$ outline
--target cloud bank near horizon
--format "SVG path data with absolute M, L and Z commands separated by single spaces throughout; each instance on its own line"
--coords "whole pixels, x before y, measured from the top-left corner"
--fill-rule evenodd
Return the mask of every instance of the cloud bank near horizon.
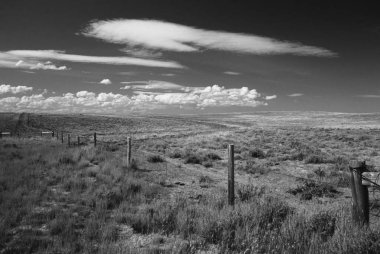
M 149 50 L 159 50 L 179 52 L 196 52 L 204 49 L 226 51 L 247 54 L 269 55 L 276 54 L 289 54 L 301 56 L 334 57 L 338 54 L 322 47 L 309 46 L 296 42 L 281 41 L 276 39 L 256 35 L 230 32 L 201 29 L 169 22 L 154 20 L 120 19 L 115 20 L 107 20 L 95 21 L 91 23 L 82 31 L 82 35 L 99 39 L 109 42 L 128 46 L 132 49 L 137 48 L 141 48 Z
M 274 98 L 269 98 L 260 94 L 254 89 L 249 90 L 247 87 L 227 89 L 218 85 L 214 85 L 180 92 L 161 92 L 153 93 L 141 91 L 130 96 L 112 93 L 97 93 L 86 91 L 80 91 L 76 93 L 66 93 L 60 96 L 48 96 L 44 93 L 27 96 L 18 97 L 14 96 L 0 98 L 0 107 L 4 111 L 29 111 L 33 112 L 80 113 L 113 113 L 117 112 L 121 114 L 136 111 L 143 111 L 171 107 L 175 106 L 179 108 L 185 107 L 195 109 L 202 109 L 212 107 L 241 106 L 254 107 L 267 105 L 266 101 Z
M 23 86 L 12 86 L 8 84 L 3 84 L 1 85 L 0 86 L 0 95 L 8 93 L 16 94 L 28 92 L 33 90 L 33 87 Z

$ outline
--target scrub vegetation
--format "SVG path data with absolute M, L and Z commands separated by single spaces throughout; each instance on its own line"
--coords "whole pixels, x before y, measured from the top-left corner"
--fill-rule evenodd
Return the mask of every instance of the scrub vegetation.
M 210 253 L 377 253 L 380 248 L 380 219 L 371 215 L 369 228 L 356 225 L 351 221 L 350 177 L 346 169 L 350 159 L 366 160 L 372 170 L 377 172 L 380 161 L 378 154 L 380 128 L 365 128 L 366 118 L 347 116 L 343 119 L 326 116 L 323 127 L 309 128 L 309 118 L 294 120 L 293 115 L 284 113 L 281 124 L 270 120 L 280 115 L 270 115 L 266 121 L 264 113 L 258 113 L 256 118 L 237 119 L 233 121 L 225 116 L 177 117 L 162 116 L 118 118 L 114 117 L 71 115 L 29 115 L 29 124 L 25 114 L 0 114 L 0 125 L 3 131 L 19 131 L 20 137 L 3 137 L 0 141 L 0 253 L 199 253 L 203 251 Z M 68 146 L 59 139 L 37 135 L 40 130 L 58 130 L 73 135 L 90 135 L 96 131 L 98 135 L 98 143 L 95 148 L 90 137 L 80 146 Z M 235 207 L 227 205 L 226 174 L 228 144 L 235 144 Z M 128 136 L 132 137 L 132 163 L 126 167 L 126 141 Z M 353 121 L 351 128 L 336 128 L 349 119 Z M 372 202 L 371 211 L 376 212 L 379 206 Z

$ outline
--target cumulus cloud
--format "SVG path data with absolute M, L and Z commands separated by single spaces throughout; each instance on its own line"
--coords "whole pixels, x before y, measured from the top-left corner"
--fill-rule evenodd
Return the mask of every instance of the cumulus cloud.
M 292 97 L 299 97 L 305 95 L 302 93 L 292 93 L 294 94 L 290 94 L 287 96 Z
M 57 66 L 53 64 L 49 61 L 45 63 L 38 63 L 35 65 L 30 67 L 30 69 L 36 70 L 34 69 L 41 70 L 57 70 L 62 71 L 67 70 L 69 69 L 65 66 Z
M 178 24 L 154 20 L 119 19 L 117 20 L 111 20 L 95 21 L 89 24 L 82 34 L 86 36 L 101 39 L 108 42 L 126 45 L 131 48 L 138 47 L 153 50 L 161 50 L 183 52 L 194 52 L 203 49 L 209 49 L 251 54 L 288 54 L 308 56 L 330 57 L 336 55 L 334 52 L 320 47 L 310 46 L 295 42 L 282 41 L 275 39 L 249 34 L 207 30 Z
M 69 69 L 65 66 L 57 66 L 51 62 L 50 61 L 44 62 L 39 62 L 38 60 L 34 59 L 26 59 L 26 58 L 22 60 L 19 59 L 24 57 L 15 56 L 7 53 L 1 52 L 0 53 L 0 67 L 11 68 L 27 69 L 34 70 L 49 70 L 64 71 Z
M 250 90 L 246 87 L 229 89 L 216 85 L 208 86 L 209 87 L 191 89 L 186 92 L 168 93 L 149 93 L 141 92 L 131 97 L 135 101 L 141 104 L 147 103 L 151 103 L 169 105 L 192 105 L 198 108 L 202 108 L 216 106 L 244 106 L 255 107 L 261 105 L 266 105 L 265 101 L 260 100 L 261 95 L 254 89 Z
M 12 86 L 8 84 L 4 84 L 0 85 L 0 94 L 4 94 L 9 93 L 15 94 L 28 92 L 33 90 L 33 87 L 23 86 Z
M 50 60 L 85 63 L 105 64 L 116 65 L 131 65 L 151 67 L 170 68 L 183 68 L 185 67 L 176 62 L 159 60 L 135 58 L 133 57 L 122 57 L 90 56 L 70 54 L 66 54 L 65 51 L 51 50 L 10 50 L 12 51 L 0 52 L 0 67 L 13 68 L 30 68 L 35 67 L 42 60 Z M 53 68 L 52 64 L 45 64 L 40 67 L 48 69 L 52 69 Z M 56 67 L 61 70 L 65 67 Z
M 104 79 L 99 82 L 99 83 L 103 85 L 108 85 L 112 84 L 112 83 L 110 79 Z
M 224 74 L 231 75 L 240 75 L 240 73 L 238 72 L 228 71 L 223 72 Z
M 130 97 L 126 95 L 110 93 L 97 93 L 86 91 L 80 91 L 76 93 L 67 93 L 60 96 L 49 96 L 43 93 L 27 96 L 17 97 L 13 96 L 4 98 L 0 98 L 0 108 L 4 111 L 25 111 L 69 113 L 75 112 L 78 113 L 98 113 L 121 114 L 130 112 L 134 110 L 145 110 L 176 106 L 180 108 L 185 106 L 188 108 L 201 109 L 209 107 L 241 106 L 254 107 L 261 105 L 267 105 L 266 98 L 261 96 L 255 89 L 249 89 L 246 87 L 229 89 L 216 85 L 200 88 L 194 88 L 187 92 L 162 92 L 140 91 Z

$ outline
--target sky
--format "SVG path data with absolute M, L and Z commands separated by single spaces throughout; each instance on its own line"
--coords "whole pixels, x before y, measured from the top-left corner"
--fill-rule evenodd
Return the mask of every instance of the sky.
M 375 6 L 368 3 L 340 1 L 295 1 L 191 0 L 113 0 L 0 0 L 0 111 L 64 113 L 116 114 L 125 115 L 132 113 L 166 113 L 170 114 L 247 112 L 264 111 L 283 111 L 379 112 L 380 103 L 380 45 L 380 17 Z

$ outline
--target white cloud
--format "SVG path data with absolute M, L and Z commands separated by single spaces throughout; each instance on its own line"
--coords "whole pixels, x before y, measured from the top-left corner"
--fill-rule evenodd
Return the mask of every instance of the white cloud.
M 277 95 L 272 95 L 271 96 L 267 96 L 266 95 L 265 100 L 272 100 L 277 98 Z
M 292 97 L 299 97 L 305 95 L 301 93 L 292 93 L 294 94 L 290 94 L 287 96 Z
M 133 48 L 138 47 L 156 50 L 162 50 L 182 52 L 192 52 L 201 50 L 202 48 L 242 53 L 257 54 L 284 54 L 305 55 L 329 57 L 337 55 L 333 52 L 323 48 L 304 45 L 300 43 L 281 41 L 271 38 L 248 34 L 200 29 L 178 24 L 154 20 L 145 20 L 120 19 L 114 20 L 95 21 L 89 24 L 82 34 L 89 37 L 98 38 L 108 42 L 123 44 Z
M 130 97 L 126 95 L 110 93 L 97 93 L 86 91 L 80 91 L 75 94 L 71 93 L 67 93 L 60 96 L 49 96 L 43 93 L 39 94 L 34 94 L 29 96 L 0 98 L 0 108 L 4 111 L 26 111 L 68 113 L 97 113 L 120 114 L 127 113 L 136 110 L 146 110 L 176 106 L 197 109 L 201 109 L 209 107 L 241 106 L 254 107 L 261 105 L 267 105 L 266 98 L 261 96 L 255 89 L 250 90 L 246 87 L 227 89 L 217 85 L 192 89 L 186 92 L 161 92 L 141 91 L 135 94 Z
M 49 60 L 48 62 L 44 63 L 38 63 L 34 66 L 31 66 L 30 69 L 35 70 L 35 69 L 40 70 L 57 70 L 64 71 L 62 70 L 67 70 L 69 69 L 65 66 L 60 66 L 58 67 L 50 62 Z
M 136 81 L 120 82 L 123 84 L 128 84 L 128 88 L 124 88 L 122 89 L 127 89 L 148 90 L 185 90 L 186 87 L 181 85 L 169 82 L 156 80 L 150 80 L 148 81 Z
M 29 59 L 18 56 L 17 56 L 3 52 L 0 52 L 0 67 L 11 68 L 25 69 L 36 70 L 53 70 L 62 71 L 67 70 L 69 69 L 65 66 L 57 66 L 52 63 L 53 62 L 48 61 L 44 63 L 37 61 L 39 60 L 33 59 Z M 21 61 L 20 58 L 24 58 Z
M 112 84 L 111 80 L 109 79 L 104 79 L 99 82 L 99 83 L 104 85 L 108 85 Z
M 364 95 L 359 95 L 356 97 L 367 98 L 375 98 L 373 99 L 377 98 L 380 98 L 380 95 L 374 94 L 362 94 Z
M 12 51 L 0 52 L 0 67 L 11 68 L 31 68 L 36 67 L 40 60 L 51 60 L 72 62 L 89 63 L 101 64 L 120 65 L 131 65 L 151 67 L 172 68 L 183 68 L 185 67 L 176 62 L 170 61 L 157 60 L 147 59 L 143 59 L 131 57 L 117 57 L 95 56 L 87 56 L 81 55 L 67 54 L 63 51 L 51 50 L 10 50 Z M 56 69 L 65 68 L 61 66 Z M 44 63 L 48 66 L 52 65 Z
M 240 73 L 238 72 L 228 71 L 223 72 L 224 74 L 231 75 L 240 75 Z
M 8 84 L 4 84 L 0 85 L 0 96 L 1 94 L 10 93 L 15 94 L 28 92 L 33 90 L 33 87 L 23 86 L 12 86 Z

